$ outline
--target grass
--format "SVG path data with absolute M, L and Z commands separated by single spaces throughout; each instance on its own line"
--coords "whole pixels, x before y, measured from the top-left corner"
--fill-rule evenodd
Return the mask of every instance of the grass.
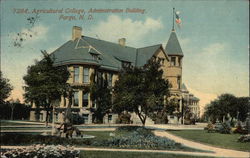
M 3 126 L 8 126 L 23 125 L 40 125 L 35 123 L 37 122 L 26 121 L 24 122 L 18 120 L 19 121 L 17 122 L 13 122 L 10 120 L 1 120 L 0 125 Z M 24 123 L 26 122 L 31 122 L 29 123 Z M 18 121 L 16 120 L 14 120 L 14 121 Z
M 199 156 L 181 155 L 174 154 L 158 153 L 152 153 L 146 152 L 148 153 L 142 152 L 128 152 L 110 151 L 81 151 L 80 154 L 80 158 L 109 158 L 113 157 L 126 158 L 212 158 L 210 157 Z
M 245 143 L 237 142 L 238 138 L 239 138 L 240 134 L 229 134 L 211 133 L 206 132 L 208 131 L 202 130 L 183 130 L 179 131 L 167 131 L 175 135 L 191 140 L 214 146 L 219 147 L 230 149 L 245 151 L 249 151 L 250 149 L 250 142 Z
M 100 140 L 104 140 L 110 138 L 109 133 L 110 135 L 111 131 L 86 131 L 82 132 L 82 134 L 91 135 L 96 137 L 94 139 L 98 141 Z
M 32 126 L 30 127 L 1 127 L 1 130 L 14 130 L 12 131 L 17 130 L 23 130 L 25 133 L 25 130 L 49 130 L 50 129 L 51 131 L 51 127 L 47 127 L 43 126 L 45 127 L 41 126 L 37 126 L 33 127 Z

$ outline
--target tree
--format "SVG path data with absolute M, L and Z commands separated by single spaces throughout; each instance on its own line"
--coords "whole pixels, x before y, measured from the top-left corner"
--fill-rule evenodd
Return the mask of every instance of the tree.
M 25 82 L 26 86 L 24 86 L 25 93 L 24 96 L 26 101 L 29 102 L 33 102 L 39 107 L 43 107 L 46 111 L 46 124 L 47 126 L 49 115 L 49 111 L 51 111 L 53 105 L 57 103 L 60 99 L 62 95 L 65 95 L 65 92 L 68 86 L 67 82 L 69 75 L 69 73 L 66 66 L 59 66 L 57 67 L 53 66 L 54 60 L 54 59 L 45 52 L 42 51 L 42 52 L 44 56 L 43 60 L 37 62 L 33 65 L 28 67 L 27 74 L 23 78 Z
M 10 103 L 10 100 L 8 101 L 4 104 L 3 103 L 0 107 L 0 119 L 8 119 L 13 118 L 14 120 L 19 119 L 19 120 L 23 119 L 27 119 L 29 118 L 30 106 L 20 103 L 20 101 L 18 100 L 14 100 L 11 105 Z M 11 108 L 14 107 L 13 109 Z M 15 105 L 12 105 L 13 104 Z
M 237 119 L 239 119 L 241 121 L 245 121 L 247 117 L 247 112 L 249 112 L 248 110 L 250 109 L 250 105 L 249 102 L 250 98 L 248 97 L 238 97 L 237 100 L 237 117 L 236 115 Z
M 124 70 L 119 73 L 119 80 L 116 81 L 114 89 L 114 99 L 113 110 L 118 113 L 125 111 L 134 112 L 138 115 L 144 127 L 147 117 L 153 114 L 157 109 L 161 109 L 164 105 L 164 96 L 169 96 L 169 85 L 168 81 L 162 78 L 163 72 L 160 68 L 161 66 L 159 61 L 153 60 L 149 60 L 147 64 L 141 68 L 137 67 L 128 67 L 124 68 Z
M 4 104 L 4 100 L 8 98 L 9 97 L 11 92 L 13 88 L 10 84 L 9 81 L 9 79 L 3 77 L 3 75 L 1 71 L 0 72 L 0 104 Z
M 223 118 L 226 118 L 228 115 L 229 114 L 231 118 L 231 121 L 232 123 L 233 119 L 239 118 L 237 119 L 244 121 L 246 117 L 249 105 L 248 102 L 249 97 L 235 97 L 234 95 L 230 94 L 222 94 L 216 99 L 210 102 L 211 103 L 207 105 L 205 111 L 205 115 L 211 118 L 213 122 L 217 119 L 221 121 L 223 121 Z
M 91 100 L 95 102 L 97 108 L 93 109 L 94 115 L 94 119 L 96 123 L 103 123 L 103 118 L 110 110 L 112 106 L 111 98 L 112 98 L 111 92 L 111 88 L 108 85 L 107 75 L 105 74 L 104 78 L 101 72 L 100 74 L 100 71 L 98 76 L 98 71 L 96 75 L 96 73 L 91 74 L 90 96 Z

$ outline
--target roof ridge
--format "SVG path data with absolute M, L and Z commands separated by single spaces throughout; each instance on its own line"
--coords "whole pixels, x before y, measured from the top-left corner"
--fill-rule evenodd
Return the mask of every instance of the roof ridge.
M 103 41 L 109 43 L 120 46 L 121 47 L 126 47 L 130 48 L 137 49 L 137 48 L 125 45 L 126 46 L 121 46 L 117 43 L 104 40 L 91 37 L 87 36 L 83 36 L 81 37 L 86 37 L 91 38 L 97 40 Z
M 144 47 L 136 48 L 139 49 L 151 47 L 158 46 L 159 45 L 160 46 L 161 45 L 162 47 L 162 44 L 157 44 L 153 45 Z

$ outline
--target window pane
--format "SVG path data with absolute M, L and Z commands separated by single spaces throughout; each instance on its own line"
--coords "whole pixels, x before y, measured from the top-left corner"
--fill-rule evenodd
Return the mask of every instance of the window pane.
M 82 103 L 83 107 L 87 107 L 88 105 L 88 97 L 89 93 L 85 93 L 83 96 L 83 98 Z
M 88 83 L 89 81 L 89 68 L 84 68 L 84 83 Z
M 171 57 L 171 66 L 176 66 L 176 58 L 175 57 Z
M 178 58 L 179 66 L 181 66 L 181 58 L 180 57 Z
M 79 67 L 74 67 L 74 82 L 79 82 Z
M 113 75 L 112 74 L 108 74 L 108 86 L 112 86 L 112 77 Z
M 79 106 L 79 92 L 77 91 L 73 93 L 75 94 L 73 95 L 74 99 L 74 106 Z

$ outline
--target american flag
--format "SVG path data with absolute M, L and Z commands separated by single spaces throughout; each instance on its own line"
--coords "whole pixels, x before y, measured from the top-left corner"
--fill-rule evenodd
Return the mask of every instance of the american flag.
M 180 13 L 178 10 L 176 13 L 175 11 L 176 18 L 175 22 L 176 20 L 176 24 L 180 25 L 181 24 L 181 20 L 179 15 Z

